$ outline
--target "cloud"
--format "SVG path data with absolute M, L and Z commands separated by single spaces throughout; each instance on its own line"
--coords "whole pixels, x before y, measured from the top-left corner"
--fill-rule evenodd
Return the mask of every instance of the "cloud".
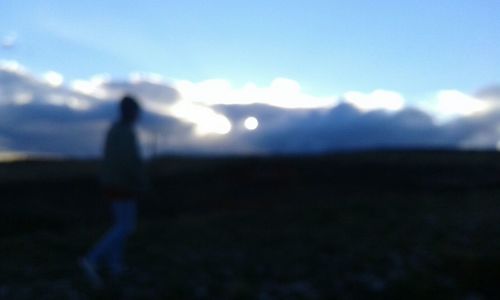
M 472 96 L 456 90 L 442 90 L 437 93 L 433 99 L 428 100 L 420 105 L 423 109 L 434 115 L 439 122 L 448 121 L 455 118 L 474 116 L 489 112 L 494 107 L 488 101 L 479 97 Z
M 400 110 L 404 108 L 406 102 L 403 96 L 396 92 L 392 91 L 380 90 L 376 90 L 371 93 L 367 94 L 358 92 L 348 92 L 343 95 L 345 102 L 351 104 L 357 108 L 364 111 L 369 111 L 379 109 L 384 109 L 390 111 L 396 111 Z
M 456 146 L 458 142 L 445 136 L 445 132 L 436 126 L 431 117 L 424 112 L 413 109 L 405 109 L 395 113 L 390 113 L 380 110 L 368 112 L 364 112 L 347 103 L 343 103 L 333 108 L 325 110 L 304 110 L 291 113 L 283 109 L 261 106 L 256 106 L 249 109 L 250 113 L 258 119 L 260 126 L 254 131 L 247 131 L 242 128 L 238 132 L 234 132 L 232 137 L 236 143 L 241 139 L 252 145 L 254 151 L 262 153 L 319 153 L 328 151 L 379 148 L 447 147 Z M 222 108 L 236 124 L 242 122 L 245 115 L 241 113 L 242 107 L 229 107 Z
M 43 79 L 50 85 L 54 87 L 58 87 L 62 85 L 64 81 L 64 80 L 63 76 L 59 73 L 54 71 L 50 71 L 43 74 Z
M 39 78 L 31 74 L 23 68 L 17 66 L 11 62 L 8 67 L 0 68 L 0 152 L 8 152 L 87 156 L 94 156 L 100 154 L 103 136 L 109 123 L 116 118 L 118 97 L 105 99 L 86 93 L 82 93 L 72 88 L 61 85 L 55 85 L 47 80 L 47 73 Z M 141 100 L 145 107 L 142 125 L 140 132 L 143 144 L 150 148 L 153 142 L 153 137 L 160 135 L 164 132 L 168 132 L 176 136 L 183 137 L 174 142 L 162 138 L 162 143 L 166 149 L 172 143 L 172 148 L 176 148 L 192 132 L 192 126 L 168 115 L 162 115 L 149 107 L 160 100 L 149 97 L 144 91 L 151 91 L 151 86 L 149 82 L 110 82 L 103 84 L 108 96 L 120 93 L 120 98 L 125 91 L 145 95 Z M 175 101 L 176 94 L 166 86 L 156 91 L 163 91 L 155 95 L 170 96 L 165 101 Z
M 195 133 L 200 136 L 213 133 L 224 135 L 229 133 L 232 128 L 232 124 L 224 115 L 216 113 L 213 109 L 186 101 L 181 101 L 171 106 L 170 110 L 174 116 L 180 119 L 196 124 Z
M 476 98 L 486 101 L 491 104 L 495 104 L 500 103 L 500 85 L 491 85 L 482 89 L 476 94 Z
M 17 34 L 13 32 L 8 34 L 3 37 L 0 44 L 3 49 L 11 49 L 11 48 L 15 47 L 17 40 Z
M 98 75 L 89 79 L 66 82 L 62 74 L 52 71 L 37 76 L 16 62 L 0 62 L 0 153 L 30 153 L 78 156 L 99 156 L 106 129 L 117 114 L 117 102 L 124 93 L 131 93 L 138 96 L 144 109 L 143 118 L 138 131 L 146 154 L 162 151 L 188 153 L 314 153 L 354 149 L 436 147 L 459 148 L 495 148 L 500 138 L 500 88 L 492 86 L 472 95 L 453 90 L 437 91 L 430 101 L 411 106 L 398 92 L 381 90 L 366 93 L 350 91 L 338 97 L 317 97 L 306 94 L 297 82 L 287 79 L 276 79 L 267 87 L 259 87 L 250 83 L 240 88 L 232 87 L 226 80 L 210 80 L 199 83 L 184 81 L 169 82 L 154 74 L 135 73 L 126 79 L 117 80 L 108 75 Z M 255 118 L 259 126 L 249 131 L 244 122 L 249 118 Z
M 312 108 L 331 107 L 338 103 L 338 97 L 334 96 L 328 97 L 317 97 L 309 95 L 303 92 L 299 83 L 293 80 L 285 78 L 277 78 L 271 82 L 269 87 L 259 87 L 255 84 L 250 82 L 246 84 L 241 88 L 236 88 L 231 85 L 229 81 L 220 79 L 212 80 L 208 80 L 197 83 L 184 80 L 174 82 L 174 86 L 185 100 L 210 106 L 215 105 L 224 104 L 229 105 L 234 104 L 238 105 L 249 104 L 265 104 L 278 107 L 295 109 L 300 108 Z

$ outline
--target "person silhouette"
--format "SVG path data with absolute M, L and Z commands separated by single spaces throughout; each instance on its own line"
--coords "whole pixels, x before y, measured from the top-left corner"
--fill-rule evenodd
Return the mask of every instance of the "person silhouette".
M 106 268 L 112 278 L 117 278 L 125 272 L 124 253 L 126 241 L 134 231 L 136 226 L 136 216 L 137 212 L 136 203 L 140 195 L 145 190 L 146 180 L 143 162 L 134 130 L 134 126 L 138 121 L 140 113 L 140 107 L 136 99 L 129 95 L 125 95 L 119 104 L 120 118 L 113 123 L 107 134 L 105 142 L 101 179 L 104 197 L 109 200 L 114 221 L 112 226 L 101 239 L 84 257 L 80 258 L 79 264 L 87 278 L 96 289 L 103 286 L 102 278 L 99 272 L 102 267 Z

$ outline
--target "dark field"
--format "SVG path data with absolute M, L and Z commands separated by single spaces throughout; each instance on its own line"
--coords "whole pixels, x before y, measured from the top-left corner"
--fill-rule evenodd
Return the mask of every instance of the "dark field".
M 133 270 L 121 281 L 99 292 L 89 289 L 75 262 L 104 232 L 108 224 L 106 204 L 100 195 L 97 177 L 98 163 L 89 161 L 21 162 L 0 165 L 0 299 L 349 299 L 500 299 L 500 154 L 492 152 L 393 152 L 389 151 L 307 157 L 260 158 L 202 158 L 168 157 L 151 162 L 149 171 L 157 194 L 141 200 L 139 228 L 128 246 L 128 262 Z

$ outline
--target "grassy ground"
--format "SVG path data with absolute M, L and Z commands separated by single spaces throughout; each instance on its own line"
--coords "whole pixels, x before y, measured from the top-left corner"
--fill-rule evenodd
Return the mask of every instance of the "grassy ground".
M 495 177 L 499 157 L 492 153 L 420 153 L 409 152 L 341 155 L 310 158 L 228 158 L 212 159 L 168 158 L 155 161 L 150 170 L 158 196 L 143 200 L 139 227 L 128 246 L 128 262 L 133 270 L 120 282 L 110 283 L 106 289 L 97 292 L 89 288 L 76 266 L 76 259 L 105 231 L 108 224 L 105 204 L 100 197 L 95 175 L 97 168 L 94 162 L 58 162 L 38 164 L 38 172 L 57 171 L 65 176 L 24 178 L 17 171 L 15 180 L 5 176 L 0 187 L 3 209 L 0 214 L 0 299 L 366 299 L 448 299 L 497 299 L 500 295 L 497 285 L 500 278 L 500 188 Z M 34 170 L 31 164 L 1 166 L 0 170 Z

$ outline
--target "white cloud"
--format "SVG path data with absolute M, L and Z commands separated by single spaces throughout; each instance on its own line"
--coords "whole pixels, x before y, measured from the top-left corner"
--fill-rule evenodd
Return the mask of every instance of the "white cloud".
M 42 78 L 50 85 L 54 87 L 58 87 L 62 85 L 64 81 L 64 80 L 63 76 L 59 73 L 54 71 L 49 71 L 42 75 Z
M 200 136 L 211 134 L 215 134 L 224 135 L 229 133 L 232 129 L 232 125 L 228 118 L 221 114 L 216 113 L 215 111 L 208 107 L 186 101 L 180 101 L 172 106 L 170 109 L 172 115 L 187 122 L 193 123 L 196 125 L 195 129 L 195 133 Z
M 27 74 L 27 70 L 25 67 L 15 60 L 0 60 L 0 70 L 4 70 L 10 72 L 18 74 L 22 74 L 26 75 Z
M 150 111 L 165 115 L 170 115 L 169 108 L 171 104 L 178 100 L 178 92 L 167 83 L 161 75 L 148 73 L 140 73 L 136 72 L 129 75 L 128 80 L 119 80 L 113 79 L 109 74 L 99 74 L 85 80 L 80 79 L 72 81 L 70 85 L 71 90 L 78 93 L 93 97 L 105 102 L 116 101 L 126 94 L 131 94 L 139 98 L 144 108 Z
M 70 88 L 74 91 L 81 94 L 101 99 L 105 99 L 109 97 L 109 93 L 106 90 L 103 84 L 105 82 L 101 80 L 101 76 L 97 78 L 92 78 L 89 80 L 73 80 L 70 84 Z
M 106 100 L 110 98 L 116 98 L 117 95 L 115 95 L 105 87 L 108 83 L 112 82 L 112 77 L 108 74 L 97 74 L 87 79 L 77 79 L 70 82 L 69 87 L 72 90 L 78 93 L 97 98 L 102 100 Z
M 433 99 L 425 101 L 419 103 L 419 107 L 429 112 L 440 122 L 444 122 L 462 117 L 467 117 L 488 112 L 493 106 L 488 102 L 456 90 L 442 90 L 435 95 Z
M 384 90 L 376 90 L 368 94 L 354 91 L 348 92 L 343 95 L 345 102 L 351 104 L 362 111 L 378 110 L 397 111 L 403 109 L 405 106 L 405 100 L 403 96 L 397 92 Z
M 351 91 L 343 95 L 343 103 L 337 96 L 321 97 L 311 95 L 303 91 L 299 83 L 293 80 L 282 78 L 275 79 L 267 87 L 249 83 L 241 87 L 235 87 L 227 80 L 209 80 L 196 83 L 188 81 L 177 81 L 171 86 L 161 75 L 137 73 L 124 80 L 117 80 L 108 75 L 98 75 L 86 80 L 78 80 L 65 84 L 63 76 L 53 71 L 38 76 L 32 74 L 16 61 L 1 61 L 0 66 L 0 125 L 10 148 L 3 149 L 20 151 L 66 153 L 93 151 L 98 154 L 98 138 L 116 111 L 115 102 L 126 93 L 132 93 L 139 98 L 147 115 L 143 123 L 146 128 L 154 128 L 166 145 L 160 150 L 174 149 L 181 151 L 222 151 L 241 153 L 259 153 L 295 151 L 327 151 L 333 149 L 350 149 L 358 147 L 433 145 L 446 145 L 477 148 L 495 145 L 500 136 L 500 131 L 494 129 L 498 119 L 494 113 L 500 114 L 500 105 L 495 105 L 498 93 L 496 89 L 486 92 L 488 100 L 471 96 L 456 90 L 445 90 L 435 93 L 430 101 L 418 103 L 417 107 L 424 108 L 424 112 L 413 109 L 398 92 L 383 90 L 376 90 L 370 93 Z M 78 135 L 62 133 L 60 122 L 78 131 Z M 390 110 L 391 114 L 366 113 L 374 110 Z M 450 122 L 433 122 L 430 116 Z M 254 133 L 244 129 L 251 129 L 259 128 Z M 23 128 L 11 124 L 24 124 Z
M 331 107 L 338 103 L 338 97 L 334 96 L 330 97 L 320 97 L 309 95 L 303 92 L 299 83 L 293 80 L 284 78 L 277 78 L 271 82 L 270 87 L 259 87 L 253 83 L 247 83 L 241 88 L 234 88 L 229 81 L 221 79 L 208 80 L 197 83 L 185 80 L 174 82 L 174 86 L 179 92 L 183 100 L 208 105 L 213 105 L 224 104 L 229 105 L 233 104 L 240 105 L 260 103 L 283 108 L 318 108 Z

